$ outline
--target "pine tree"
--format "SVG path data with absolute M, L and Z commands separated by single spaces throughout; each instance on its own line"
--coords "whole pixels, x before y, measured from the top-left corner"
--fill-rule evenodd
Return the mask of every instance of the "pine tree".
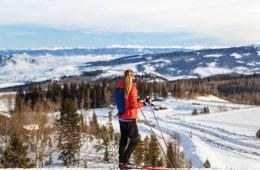
M 211 167 L 210 163 L 208 159 L 206 159 L 206 160 L 203 165 L 204 165 L 205 168 L 210 168 Z
M 109 140 L 107 136 L 102 140 L 104 141 L 105 149 L 104 156 L 104 160 L 105 162 L 109 162 L 110 159 L 109 158 L 108 145 L 109 147 Z
M 168 94 L 167 85 L 165 83 L 162 85 L 162 89 L 161 92 L 162 96 L 164 99 L 168 98 Z
M 99 131 L 99 125 L 97 120 L 97 116 L 95 112 L 93 112 L 92 119 L 90 122 L 90 127 L 89 131 L 90 129 L 90 134 L 96 136 L 98 135 Z
M 96 89 L 95 87 L 91 88 L 90 87 L 90 92 L 91 104 L 91 108 L 97 108 L 97 102 L 98 98 L 97 94 Z
M 83 113 L 84 106 L 85 92 L 84 94 L 85 90 L 85 84 L 83 81 L 79 86 L 78 90 L 77 91 L 78 105 L 78 106 L 81 110 Z
M 195 109 L 192 111 L 192 115 L 198 115 L 197 109 Z
M 114 130 L 112 122 L 112 113 L 113 112 L 109 111 L 109 117 L 108 128 L 108 132 L 110 140 L 113 140 L 114 136 Z
M 28 158 L 28 146 L 24 145 L 22 141 L 17 135 L 15 132 L 13 132 L 10 137 L 10 142 L 8 146 L 4 152 L 1 161 L 5 169 L 6 168 L 27 168 L 31 167 L 30 162 L 30 158 Z
M 208 107 L 204 107 L 201 111 L 202 114 L 206 114 L 209 113 L 209 108 Z
M 172 167 L 176 168 L 178 163 L 177 162 L 177 156 L 175 151 L 174 153 L 173 144 L 174 143 L 169 143 L 167 147 L 167 155 L 168 159 L 170 162 L 167 161 L 167 167 L 174 168 Z
M 77 97 L 77 93 L 78 89 L 77 87 L 78 87 L 77 83 L 72 82 L 70 85 L 69 91 L 70 89 L 69 95 L 70 93 L 70 99 L 73 101 L 75 101 Z
M 91 107 L 91 103 L 92 101 L 90 96 L 91 90 L 90 84 L 86 84 L 85 90 L 84 93 L 84 108 L 86 109 L 90 109 Z
M 144 154 L 143 152 L 144 156 L 144 160 L 143 158 L 144 162 L 144 165 L 147 166 L 149 165 L 149 157 L 150 155 L 149 150 L 149 146 L 150 140 L 148 136 L 146 136 L 143 143 L 144 145 Z
M 18 116 L 19 121 L 22 122 L 23 110 L 24 112 L 23 108 L 25 107 L 23 105 L 24 101 L 23 103 L 23 98 L 24 94 L 23 93 L 23 89 L 21 88 L 19 88 L 16 94 L 15 103 L 15 112 Z
M 144 159 L 144 143 L 141 139 L 141 138 L 140 134 L 138 138 L 138 143 L 133 154 L 135 164 L 140 166 Z
M 159 166 L 160 156 L 160 149 L 157 143 L 157 141 L 155 137 L 153 136 L 152 135 L 149 143 L 149 154 L 148 158 L 149 156 L 148 166 L 155 167 Z
M 68 98 L 64 99 L 61 105 L 60 115 L 60 119 L 58 121 L 59 126 L 60 124 L 59 141 L 58 147 L 61 152 L 59 156 L 60 159 L 63 160 L 64 165 L 68 167 L 76 162 L 76 160 L 75 156 L 80 148 L 80 117 L 76 112 L 76 108 L 74 104 Z
M 60 100 L 58 99 L 61 98 L 62 93 L 62 89 L 60 85 L 56 82 L 54 82 L 48 86 L 47 95 L 46 93 L 47 98 L 51 99 L 54 103 L 56 103 Z
M 65 99 L 67 98 L 70 99 L 70 88 L 68 84 L 66 83 L 63 84 L 62 94 L 62 98 Z
M 141 99 L 146 98 L 144 97 L 148 94 L 145 93 L 145 84 L 143 82 L 139 82 L 138 85 L 138 94 L 139 94 Z
M 187 164 L 187 168 L 192 168 L 192 163 L 191 159 L 190 159 Z
M 100 98 L 101 102 L 101 107 L 107 107 L 108 105 L 109 93 L 107 83 L 105 79 L 104 78 L 102 82 L 102 86 L 101 89 L 102 87 L 101 92 L 101 100 Z

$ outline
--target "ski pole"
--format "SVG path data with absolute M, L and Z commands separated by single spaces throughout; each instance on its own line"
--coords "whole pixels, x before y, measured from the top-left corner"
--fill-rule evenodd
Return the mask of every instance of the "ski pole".
M 156 134 L 153 130 L 150 124 L 148 123 L 147 123 L 150 128 L 151 131 L 154 136 L 155 136 L 156 140 L 160 147 L 162 152 L 163 152 L 164 155 L 171 168 L 173 168 L 173 167 L 170 160 L 169 159 L 167 155 L 163 149 L 162 145 L 161 145 L 159 140 L 158 139 Z M 145 119 L 146 122 L 148 122 L 148 120 L 143 112 L 144 111 L 140 108 L 142 114 Z
M 166 147 L 168 147 L 168 146 L 162 132 L 162 130 L 157 119 L 155 115 L 155 112 L 153 108 L 152 109 L 152 105 L 155 105 L 150 102 L 148 104 L 150 107 L 152 111 L 154 117 L 159 128 L 161 135 Z

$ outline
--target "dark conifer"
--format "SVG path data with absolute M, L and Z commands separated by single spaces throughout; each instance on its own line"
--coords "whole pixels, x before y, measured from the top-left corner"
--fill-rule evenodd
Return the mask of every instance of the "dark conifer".
M 150 162 L 149 158 L 150 160 L 149 146 L 150 140 L 148 136 L 146 136 L 143 143 L 144 145 L 144 153 L 143 151 L 144 157 L 144 164 L 146 167 L 150 166 Z
M 93 136 L 97 136 L 99 132 L 99 125 L 97 120 L 97 116 L 95 112 L 93 112 L 92 119 L 91 121 L 90 119 L 90 127 L 89 131 L 90 129 L 90 134 L 95 135 Z
M 79 149 L 80 145 L 80 117 L 76 112 L 76 108 L 73 102 L 72 102 L 67 98 L 62 100 L 64 101 L 61 103 L 60 118 L 58 121 L 59 126 L 60 124 L 59 141 L 58 147 L 61 152 L 59 156 L 59 157 L 67 167 L 69 167 L 76 162 L 76 160 L 75 156 Z
M 109 115 L 108 129 L 108 132 L 110 140 L 113 140 L 114 138 L 114 130 L 112 122 L 112 113 L 110 110 Z
M 159 166 L 160 156 L 160 149 L 157 142 L 156 138 L 153 136 L 152 135 L 150 140 L 149 147 L 149 166 L 153 167 L 157 167 Z
M 167 147 L 167 155 L 168 159 L 170 162 L 167 161 L 167 167 L 171 168 L 175 167 L 173 168 L 177 168 L 177 163 L 178 165 L 177 160 L 177 154 L 178 153 L 174 152 L 173 143 L 169 143 Z
M 195 109 L 192 111 L 192 115 L 198 115 L 197 109 Z
M 164 99 L 168 98 L 168 92 L 166 84 L 164 83 L 162 86 L 161 94 Z
M 100 102 L 101 107 L 107 107 L 108 106 L 109 96 L 108 86 L 106 81 L 104 78 L 102 82 L 101 96 L 100 101 L 101 99 L 101 104 Z
M 86 109 L 90 109 L 91 107 L 91 105 L 92 101 L 90 96 L 91 90 L 90 84 L 86 84 L 85 90 L 84 93 L 84 108 Z
M 109 144 L 109 140 L 107 135 L 105 135 L 105 138 L 103 140 L 105 148 L 104 156 L 104 160 L 105 162 L 109 162 L 110 158 L 109 160 L 109 153 L 108 148 Z
M 64 83 L 63 86 L 62 93 L 62 97 L 63 99 L 67 98 L 70 99 L 70 89 L 67 83 Z
M 138 138 L 138 143 L 133 154 L 135 164 L 140 166 L 143 162 L 144 158 L 144 143 L 141 138 L 140 134 Z
M 210 168 L 211 167 L 210 163 L 208 159 L 206 159 L 206 160 L 203 165 L 204 165 L 205 168 Z
M 22 141 L 15 132 L 13 132 L 10 137 L 10 142 L 3 154 L 2 159 L 1 161 L 5 169 L 6 168 L 27 168 L 31 167 L 30 162 L 30 158 L 28 158 L 28 146 L 24 145 Z
M 24 109 L 23 110 L 24 106 L 24 101 L 23 97 L 24 97 L 23 89 L 21 88 L 19 88 L 17 94 L 16 92 L 15 105 L 15 112 L 17 116 L 18 114 L 18 119 L 21 123 L 22 122 Z

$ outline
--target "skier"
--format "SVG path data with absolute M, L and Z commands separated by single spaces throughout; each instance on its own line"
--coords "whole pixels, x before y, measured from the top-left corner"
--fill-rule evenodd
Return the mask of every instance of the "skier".
M 124 80 L 119 80 L 117 83 L 116 88 L 120 88 L 124 89 L 124 112 L 118 114 L 120 129 L 121 136 L 120 138 L 119 149 L 118 154 L 119 152 L 119 168 L 130 168 L 134 167 L 134 164 L 129 162 L 130 157 L 136 146 L 138 141 L 138 130 L 136 121 L 137 115 L 137 109 L 142 107 L 146 105 L 146 103 L 144 102 L 138 102 L 137 98 L 138 94 L 137 90 L 136 83 L 133 82 L 134 78 L 134 72 L 131 70 L 126 70 L 124 73 Z

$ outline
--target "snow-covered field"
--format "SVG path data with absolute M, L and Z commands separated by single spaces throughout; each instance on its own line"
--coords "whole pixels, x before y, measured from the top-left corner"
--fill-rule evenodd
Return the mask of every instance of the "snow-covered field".
M 165 102 L 156 103 L 167 107 L 167 110 L 159 111 L 155 112 L 160 126 L 163 132 L 170 135 L 173 132 L 178 132 L 180 135 L 184 153 L 187 159 L 191 159 L 194 167 L 198 168 L 203 166 L 202 164 L 207 158 L 210 162 L 212 168 L 225 168 L 223 169 L 236 168 L 248 169 L 255 168 L 260 168 L 260 140 L 257 140 L 255 136 L 257 131 L 260 127 L 260 107 L 253 107 L 215 101 L 210 102 L 205 100 L 179 101 L 173 99 Z M 199 110 L 205 106 L 208 106 L 211 113 L 205 115 L 191 116 L 191 111 L 195 108 Z M 154 122 L 153 117 L 150 113 L 151 108 L 145 108 L 145 111 L 150 119 Z M 226 111 L 224 113 L 221 107 L 224 107 Z
M 148 125 L 143 123 L 147 119 L 152 126 L 163 146 L 163 139 L 159 130 L 161 129 L 163 133 L 163 137 L 167 140 L 176 132 L 180 135 L 182 146 L 182 151 L 184 152 L 186 159 L 191 160 L 194 168 L 203 168 L 203 163 L 208 159 L 211 165 L 211 168 L 224 169 L 260 169 L 260 140 L 256 138 L 256 133 L 260 126 L 260 107 L 245 105 L 234 104 L 217 98 L 213 96 L 206 97 L 200 97 L 195 100 L 183 100 L 169 99 L 165 101 L 154 101 L 155 107 L 165 107 L 168 109 L 162 110 L 155 110 L 149 106 L 144 107 L 142 110 L 139 110 L 139 119 L 138 123 L 139 131 L 144 137 L 151 132 Z M 107 122 L 107 117 L 108 109 L 94 109 L 99 121 Z M 192 110 L 196 108 L 199 111 L 206 106 L 210 108 L 210 114 L 203 114 L 195 116 L 191 115 Z M 114 117 L 113 124 L 116 130 L 119 130 L 118 122 L 116 117 Z M 157 118 L 159 126 L 155 123 Z M 117 112 L 113 112 L 114 116 Z M 156 119 L 153 117 L 155 113 Z
M 191 160 L 194 168 L 203 168 L 203 163 L 208 159 L 211 165 L 211 168 L 222 169 L 260 169 L 260 140 L 256 138 L 256 133 L 260 127 L 260 107 L 254 106 L 234 104 L 217 98 L 213 96 L 209 96 L 205 97 L 200 97 L 195 100 L 179 100 L 172 98 L 165 101 L 154 101 L 155 107 L 165 107 L 165 110 L 154 110 L 154 107 L 147 106 L 140 110 L 139 111 L 139 118 L 138 125 L 140 134 L 143 136 L 149 135 L 150 131 L 149 125 L 143 123 L 147 119 L 159 138 L 163 147 L 163 139 L 159 130 L 161 129 L 163 133 L 163 137 L 168 141 L 175 132 L 179 133 L 182 147 L 186 159 Z M 99 123 L 106 123 L 108 120 L 108 112 L 112 110 L 106 108 L 102 108 L 84 112 L 85 117 L 91 116 L 94 110 L 97 115 Z M 199 111 L 205 107 L 209 107 L 210 114 L 202 114 L 195 116 L 191 115 L 192 110 L 196 108 Z M 118 132 L 119 126 L 116 116 L 116 110 L 113 110 L 113 126 Z M 92 146 L 84 146 L 82 149 L 82 155 L 87 156 L 92 156 L 85 153 L 95 152 L 93 151 L 89 151 Z M 116 166 L 112 164 L 108 165 L 103 164 L 99 164 L 98 167 L 111 168 L 116 168 Z M 88 162 L 88 167 L 97 167 L 95 162 Z M 4 104 L 0 105 L 0 113 L 4 108 Z M 59 168 L 59 164 L 54 165 L 52 168 Z M 118 155 L 113 155 L 111 159 L 116 159 Z M 155 123 L 157 118 L 159 126 Z M 146 115 L 144 119 L 143 113 Z

